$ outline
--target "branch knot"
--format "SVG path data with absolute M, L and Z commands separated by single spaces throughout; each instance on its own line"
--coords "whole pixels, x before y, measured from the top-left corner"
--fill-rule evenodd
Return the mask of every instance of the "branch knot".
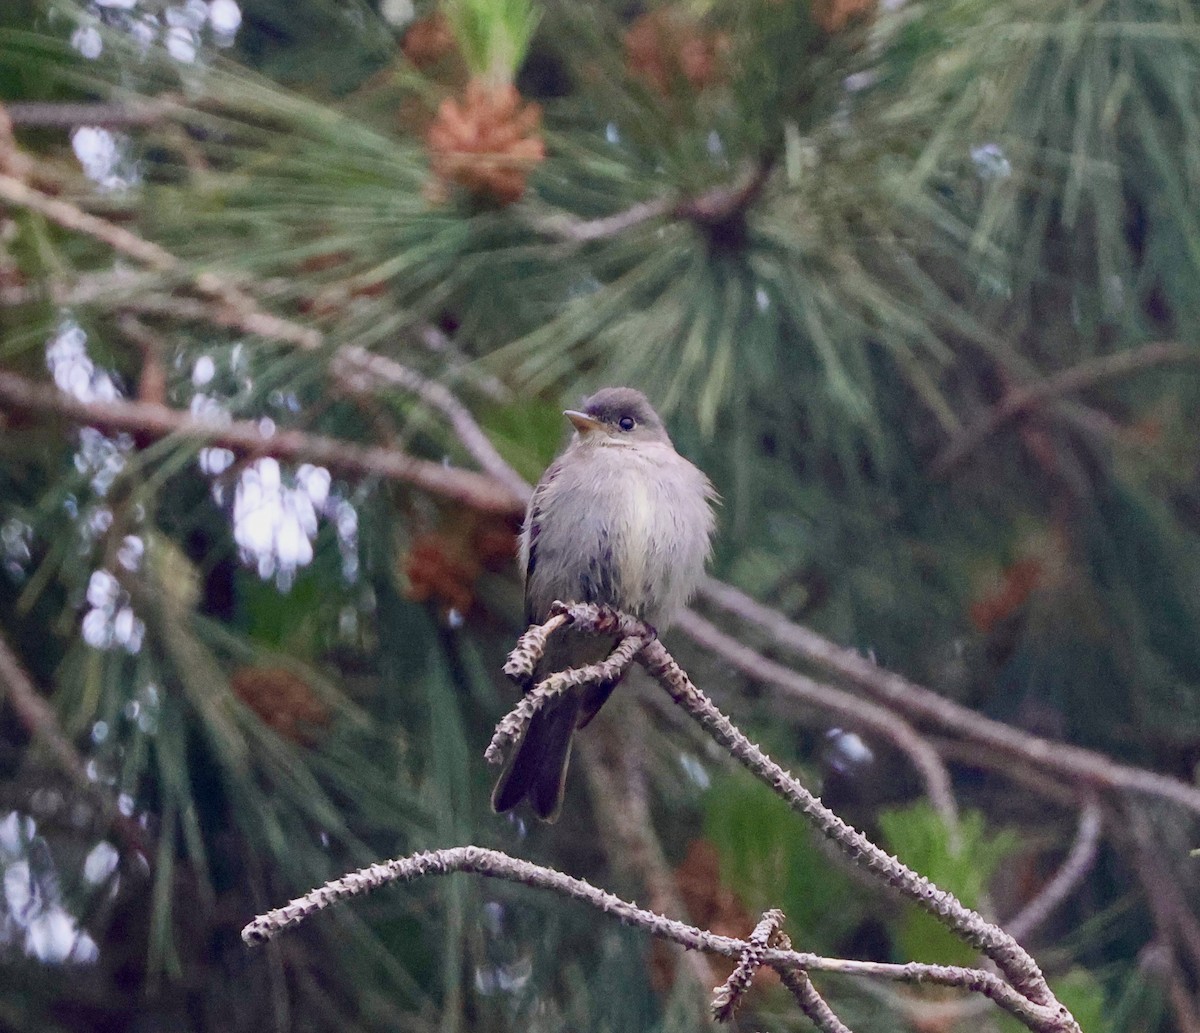
M 740 1002 L 751 985 L 755 975 L 764 962 L 765 953 L 778 937 L 784 914 L 779 908 L 766 911 L 751 933 L 746 946 L 734 970 L 723 985 L 716 987 L 711 1005 L 712 1014 L 717 1021 L 730 1022 Z

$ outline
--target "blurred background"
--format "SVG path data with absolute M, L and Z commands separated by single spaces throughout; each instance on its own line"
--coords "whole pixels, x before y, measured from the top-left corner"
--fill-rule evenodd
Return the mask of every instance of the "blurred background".
M 461 876 L 392 888 L 329 912 L 254 952 L 238 939 L 249 918 L 354 867 L 419 850 L 477 842 L 549 865 L 718 931 L 745 935 L 765 907 L 783 907 L 796 949 L 877 960 L 972 963 L 971 952 L 849 867 L 651 690 L 629 685 L 582 737 L 558 825 L 490 813 L 484 746 L 517 695 L 499 669 L 522 624 L 521 584 L 513 557 L 524 491 L 566 440 L 561 410 L 606 383 L 641 386 L 724 497 L 711 586 L 666 644 L 736 722 L 855 826 L 1021 936 L 1088 1033 L 1199 1030 L 1200 920 L 1196 915 L 1200 722 L 1200 7 L 1162 0 L 442 0 L 6 0 L 0 27 L 0 1029 L 25 1030 L 692 1030 L 706 1027 L 708 990 L 727 974 L 547 893 Z M 825 979 L 817 985 L 855 1031 L 1013 1031 L 992 1005 L 929 989 Z M 875 695 L 847 670 L 866 657 L 966 708 L 951 720 Z M 734 1028 L 809 1029 L 786 993 L 763 978 Z M 831 666 L 746 612 L 750 599 L 852 651 Z M 1090 750 L 1074 769 L 1032 735 Z

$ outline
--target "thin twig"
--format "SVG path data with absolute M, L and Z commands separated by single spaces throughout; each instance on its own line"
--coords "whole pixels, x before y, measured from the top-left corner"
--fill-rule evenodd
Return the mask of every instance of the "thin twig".
M 47 700 L 37 689 L 15 653 L 0 635 L 0 684 L 20 723 L 33 738 L 45 746 L 57 765 L 77 786 L 91 790 L 93 786 L 86 773 L 85 765 L 80 755 L 61 730 L 57 719 Z
M 1005 928 L 1017 941 L 1024 941 L 1034 931 L 1041 926 L 1054 910 L 1059 907 L 1082 881 L 1094 865 L 1103 826 L 1101 808 L 1095 800 L 1089 800 L 1080 811 L 1076 834 L 1068 854 L 1054 875 L 1039 892 L 1018 914 L 1005 924 Z
M 958 466 L 989 438 L 1015 418 L 1060 396 L 1075 393 L 1105 381 L 1161 366 L 1200 362 L 1200 347 L 1167 342 L 1157 342 L 1088 360 L 1034 384 L 1024 385 L 1011 390 L 976 426 L 967 429 L 939 453 L 930 464 L 929 475 L 935 479 L 941 479 Z
M 712 1014 L 718 1021 L 727 1022 L 731 1020 L 743 997 L 749 989 L 758 970 L 762 966 L 764 952 L 773 943 L 785 917 L 780 909 L 769 909 L 748 936 L 748 946 L 739 959 L 734 970 L 722 985 L 716 988 L 711 1005 Z
M 428 876 L 467 872 L 554 891 L 616 917 L 620 921 L 686 947 L 736 959 L 750 946 L 746 941 L 715 934 L 651 912 L 563 873 L 481 847 L 463 846 L 412 855 L 372 865 L 342 877 L 253 919 L 242 931 L 242 939 L 249 945 L 262 944 L 334 903 L 370 892 L 394 882 L 408 882 Z M 985 995 L 1037 1033 L 1078 1033 L 1078 1027 L 1061 1006 L 1035 1004 L 993 973 L 964 967 L 909 963 L 900 965 L 835 958 L 773 947 L 764 953 L 763 963 L 779 971 L 793 969 L 955 987 Z
M 814 1024 L 821 1033 L 853 1033 L 850 1029 L 842 1022 L 815 988 L 807 972 L 802 969 L 779 970 L 781 981 L 790 992 L 802 1011 Z M 771 938 L 771 945 L 791 950 L 791 939 L 780 929 L 776 929 Z
M 502 672 L 523 687 L 529 686 L 537 663 L 544 655 L 549 635 L 570 621 L 568 615 L 563 612 L 556 612 L 545 624 L 531 626 L 520 636 L 515 647 L 510 651 Z
M 639 202 L 625 210 L 610 216 L 588 220 L 583 220 L 564 214 L 536 218 L 533 222 L 533 228 L 544 235 L 574 243 L 585 243 L 617 236 L 638 225 L 668 215 L 677 203 L 671 198 L 658 198 L 649 201 Z
M 1169 800 L 1200 815 L 1200 789 L 1169 777 L 1118 763 L 1103 755 L 1076 746 L 1040 738 L 988 718 L 902 676 L 877 666 L 872 660 L 827 639 L 753 599 L 731 586 L 708 578 L 701 587 L 701 596 L 707 601 L 761 628 L 774 642 L 846 681 L 919 726 L 926 725 L 942 730 L 964 743 L 980 745 L 1013 762 L 1071 781 L 1080 797 L 1100 789 L 1138 792 Z
M 952 841 L 957 842 L 959 835 L 958 811 L 949 773 L 936 752 L 909 724 L 889 709 L 857 698 L 845 691 L 823 684 L 767 658 L 716 627 L 689 609 L 676 617 L 676 626 L 701 647 L 720 657 L 751 678 L 774 685 L 793 698 L 854 723 L 886 739 L 909 757 L 924 783 L 926 793 L 945 824 Z
M 315 328 L 303 325 L 260 309 L 243 294 L 231 301 L 225 297 L 202 299 L 145 291 L 123 296 L 112 302 L 120 309 L 145 315 L 164 316 L 182 321 L 203 323 L 275 341 L 305 350 L 317 350 L 325 344 L 323 334 Z M 84 296 L 73 300 L 85 303 L 94 299 Z M 69 291 L 66 299 L 72 300 Z
M 342 376 L 359 389 L 386 384 L 414 394 L 445 417 L 460 442 L 483 470 L 502 484 L 518 499 L 526 502 L 532 490 L 528 482 L 505 461 L 467 407 L 444 385 L 386 356 L 378 355 L 359 347 L 348 346 L 340 349 L 333 360 L 333 374 Z
M 606 659 L 598 663 L 553 673 L 524 694 L 516 706 L 498 724 L 492 739 L 485 751 L 485 758 L 489 763 L 498 764 L 502 760 L 504 751 L 521 737 L 533 716 L 551 700 L 575 688 L 585 685 L 614 685 L 621 679 L 649 640 L 646 633 L 635 633 L 621 639 Z M 523 684 L 527 679 L 525 672 L 520 669 L 513 678 Z M 527 645 L 522 651 L 522 657 L 530 655 Z M 563 607 L 557 601 L 553 607 Z M 535 664 L 540 654 L 533 659 Z
M 675 206 L 672 213 L 676 218 L 689 220 L 708 225 L 720 224 L 742 214 L 758 199 L 766 185 L 775 166 L 776 157 L 773 151 L 748 165 L 732 185 L 716 187 L 696 196 L 684 199 Z
M 678 198 L 663 197 L 637 203 L 622 212 L 591 220 L 580 220 L 565 214 L 539 218 L 533 222 L 533 228 L 542 234 L 573 243 L 584 243 L 616 237 L 644 223 L 666 217 L 714 225 L 732 218 L 747 208 L 762 192 L 774 166 L 773 158 L 767 157 L 748 165 L 733 184 L 718 186 L 692 197 Z
M 114 833 L 126 848 L 137 853 L 150 863 L 153 856 L 146 833 L 136 822 L 120 812 L 115 801 L 95 782 L 89 778 L 83 759 L 62 730 L 56 715 L 43 694 L 39 692 L 23 664 L 4 638 L 0 634 L 0 701 L 6 698 L 21 724 L 33 739 L 44 746 L 57 767 L 82 791 L 96 802 L 105 819 L 110 822 Z
M 790 991 L 804 1013 L 814 1024 L 821 1033 L 854 1033 L 851 1029 L 842 1022 L 816 990 L 806 972 L 802 970 L 787 970 L 780 973 L 781 980 L 786 988 Z
M 171 106 L 158 100 L 141 100 L 134 102 L 115 103 L 111 102 L 16 102 L 5 105 L 13 125 L 46 128 L 71 128 L 83 125 L 113 128 L 146 126 L 161 121 Z
M 17 177 L 0 173 L 0 199 L 36 212 L 65 229 L 84 234 L 102 242 L 114 250 L 156 270 L 165 271 L 177 268 L 179 262 L 172 254 L 161 247 L 109 221 L 93 215 L 66 201 L 43 193 Z
M 406 484 L 484 512 L 512 514 L 523 511 L 519 500 L 489 476 L 412 456 L 394 448 L 369 447 L 295 430 L 278 430 L 265 434 L 259 423 L 247 421 L 216 422 L 194 418 L 190 413 L 157 404 L 127 401 L 81 401 L 54 388 L 5 371 L 0 371 L 0 406 L 21 411 L 50 413 L 104 430 L 137 432 L 153 438 L 168 437 L 227 448 L 242 455 L 265 455 L 323 465 L 346 474 L 377 477 Z

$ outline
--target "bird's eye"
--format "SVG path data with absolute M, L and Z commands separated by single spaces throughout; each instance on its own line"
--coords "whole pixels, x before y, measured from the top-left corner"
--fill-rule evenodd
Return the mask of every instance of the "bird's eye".
M 631 416 L 624 416 L 619 420 L 618 425 L 621 430 L 625 432 L 632 431 L 636 425 L 636 421 Z

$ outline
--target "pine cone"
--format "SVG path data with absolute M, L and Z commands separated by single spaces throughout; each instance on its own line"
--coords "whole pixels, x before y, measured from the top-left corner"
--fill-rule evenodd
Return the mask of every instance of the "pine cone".
M 515 202 L 523 195 L 529 170 L 545 158 L 545 145 L 540 135 L 541 109 L 536 103 L 524 103 L 512 84 L 492 88 L 477 78 L 467 84 L 464 100 L 447 98 L 442 103 L 426 135 L 431 167 L 443 189 L 453 182 L 478 196 L 487 196 L 503 205 Z
M 754 928 L 756 921 L 736 892 L 721 881 L 720 862 L 716 847 L 709 840 L 697 839 L 689 844 L 685 857 L 674 873 L 677 889 L 689 916 L 696 924 L 718 935 L 745 939 Z M 664 941 L 654 940 L 651 958 L 651 982 L 659 992 L 666 992 L 674 983 L 674 958 Z M 726 980 L 737 963 L 732 959 L 708 957 L 715 985 Z M 773 983 L 778 978 L 773 970 L 763 967 L 755 974 L 754 985 Z
M 875 12 L 877 0 L 813 0 L 813 18 L 826 32 L 833 33 L 840 32 L 852 21 L 869 19 Z
M 442 12 L 438 11 L 412 23 L 405 33 L 401 45 L 402 53 L 419 69 L 423 71 L 456 52 L 457 42 L 448 19 Z
M 234 672 L 230 680 L 231 689 L 263 722 L 272 728 L 282 737 L 303 745 L 311 745 L 315 742 L 318 730 L 327 726 L 331 720 L 330 711 L 303 679 L 285 668 L 269 667 L 243 667 Z
M 519 523 L 508 517 L 492 515 L 481 515 L 471 534 L 470 549 L 484 570 L 492 572 L 500 572 L 512 569 L 518 550 Z
M 443 534 L 433 532 L 421 536 L 414 540 L 405 559 L 406 597 L 418 602 L 436 602 L 443 611 L 456 610 L 464 616 L 469 613 L 474 603 L 474 584 L 480 573 L 478 564 L 473 557 L 461 556 L 461 543 Z
M 697 91 L 718 81 L 723 72 L 723 61 L 731 43 L 727 33 L 704 29 L 683 13 L 667 8 L 662 8 L 640 16 L 632 23 L 624 37 L 628 65 L 632 72 L 645 80 L 662 95 L 669 95 L 682 79 Z

